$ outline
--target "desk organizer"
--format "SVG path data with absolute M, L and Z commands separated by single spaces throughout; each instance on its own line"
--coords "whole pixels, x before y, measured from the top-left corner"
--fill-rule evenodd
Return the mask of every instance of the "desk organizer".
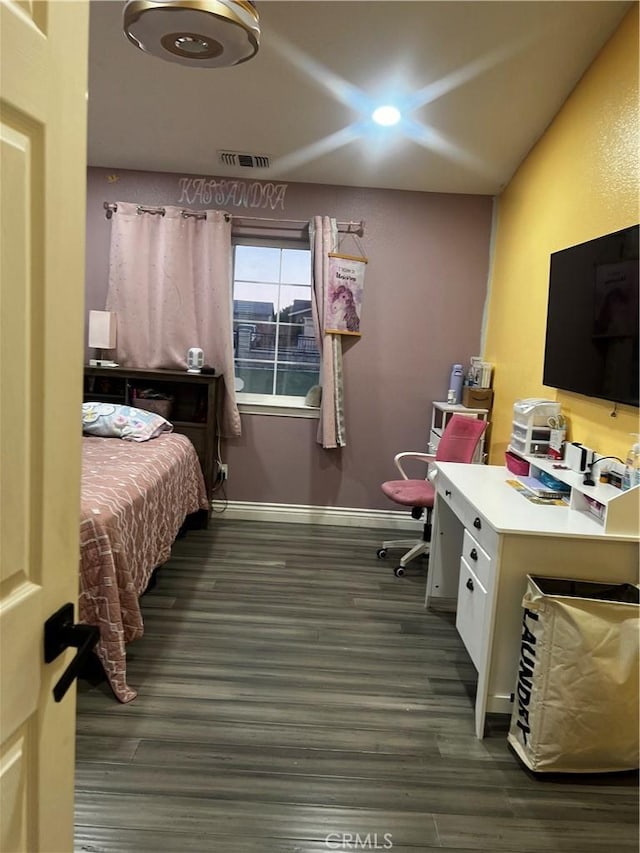
M 560 404 L 554 401 L 531 398 L 516 401 L 513 408 L 512 430 L 509 448 L 517 454 L 531 456 L 545 457 L 549 455 L 552 430 L 548 423 L 549 418 L 560 415 Z
M 598 521 L 604 533 L 613 535 L 638 536 L 639 532 L 640 504 L 640 485 L 624 492 L 608 484 L 584 485 L 584 475 L 568 469 L 558 469 L 553 467 L 553 460 L 545 460 L 531 456 L 524 461 L 529 464 L 529 475 L 539 479 L 545 473 L 566 484 L 570 489 L 569 510 L 584 514 Z

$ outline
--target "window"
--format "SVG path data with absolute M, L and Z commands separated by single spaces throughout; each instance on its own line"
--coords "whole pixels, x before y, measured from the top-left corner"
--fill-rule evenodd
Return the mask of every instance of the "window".
M 312 316 L 311 263 L 309 248 L 255 241 L 234 246 L 233 327 L 234 363 L 239 403 L 272 404 L 276 406 L 302 407 L 308 390 L 319 383 L 320 356 L 316 342 Z

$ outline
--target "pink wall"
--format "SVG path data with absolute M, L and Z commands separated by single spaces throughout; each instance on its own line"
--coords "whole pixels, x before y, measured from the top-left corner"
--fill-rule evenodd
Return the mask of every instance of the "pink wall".
M 365 220 L 363 247 L 368 259 L 362 315 L 362 338 L 344 342 L 347 448 L 325 452 L 315 442 L 317 420 L 243 414 L 243 437 L 223 442 L 222 454 L 229 467 L 228 500 L 379 509 L 395 508 L 380 492 L 380 481 L 394 477 L 393 455 L 400 450 L 426 448 L 432 400 L 445 400 L 451 363 L 466 362 L 479 351 L 488 268 L 492 201 L 490 197 L 352 188 L 309 184 L 288 184 L 283 210 L 244 210 L 255 215 L 306 220 L 316 214 L 333 215 L 339 220 Z M 120 200 L 151 204 L 180 204 L 179 175 L 91 168 L 88 173 L 86 310 L 104 308 L 108 270 L 109 221 L 104 217 L 103 202 Z M 355 253 L 356 245 L 348 238 L 341 248 Z M 224 208 L 241 216 L 243 209 L 225 203 Z M 220 205 L 192 203 L 191 208 Z

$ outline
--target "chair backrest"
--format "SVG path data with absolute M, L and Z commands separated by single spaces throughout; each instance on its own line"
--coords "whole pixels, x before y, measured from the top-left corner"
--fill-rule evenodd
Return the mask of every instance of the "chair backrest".
M 487 426 L 487 422 L 481 419 L 462 415 L 454 414 L 448 422 L 438 445 L 435 457 L 436 461 L 451 462 L 471 463 L 478 444 Z

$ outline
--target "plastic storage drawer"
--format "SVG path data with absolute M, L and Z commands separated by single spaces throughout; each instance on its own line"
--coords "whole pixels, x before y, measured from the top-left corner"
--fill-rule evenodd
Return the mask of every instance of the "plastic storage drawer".
M 529 441 L 529 442 L 519 439 L 512 434 L 510 444 L 510 448 L 517 453 L 532 456 L 539 456 L 543 457 L 547 456 L 549 449 L 549 441 L 548 436 L 546 441 Z
M 528 439 L 538 441 L 549 441 L 550 433 L 550 428 L 536 427 L 529 428 L 525 425 L 520 424 L 514 421 L 512 428 L 512 435 L 518 439 L 525 441 Z

